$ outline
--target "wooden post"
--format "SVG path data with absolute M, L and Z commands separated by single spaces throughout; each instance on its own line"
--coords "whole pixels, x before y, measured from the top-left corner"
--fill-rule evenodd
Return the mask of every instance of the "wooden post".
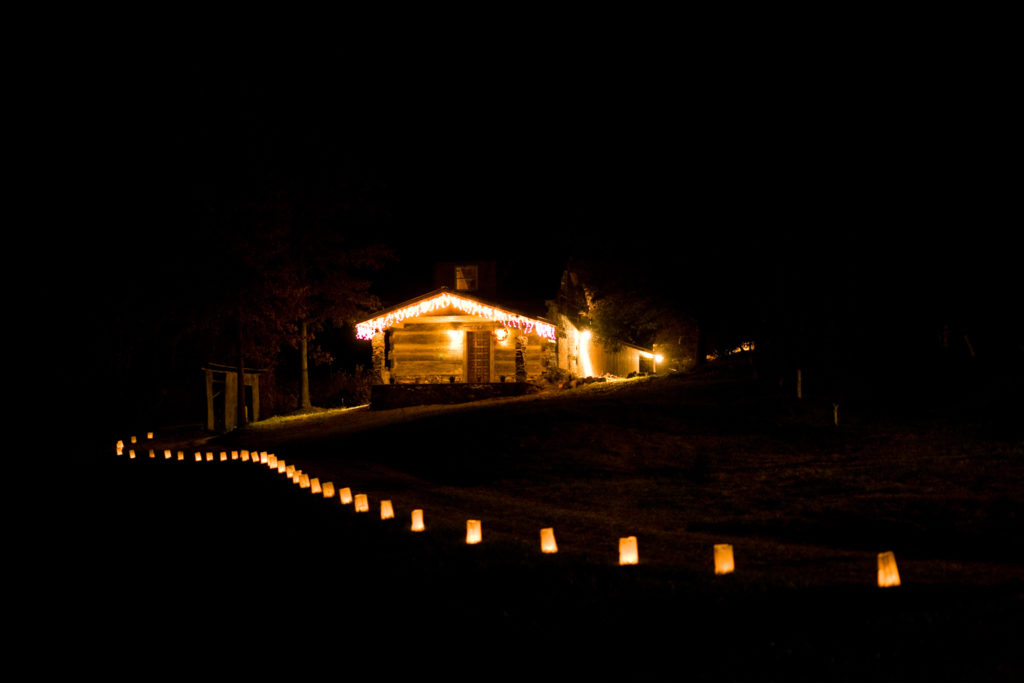
M 236 399 L 236 428 L 245 428 L 248 424 L 245 401 L 244 362 L 244 335 L 242 319 L 242 312 L 240 307 L 238 313 L 238 359 L 237 376 Z
M 311 403 L 309 390 L 308 357 L 307 322 L 301 321 L 300 327 L 300 409 L 307 409 L 311 407 Z

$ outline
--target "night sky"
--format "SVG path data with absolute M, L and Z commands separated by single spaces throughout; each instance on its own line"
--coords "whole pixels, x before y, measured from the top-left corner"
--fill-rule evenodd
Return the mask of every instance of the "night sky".
M 82 114 L 70 126 L 79 137 L 66 170 L 85 220 L 68 245 L 70 286 L 61 291 L 83 326 L 102 326 L 122 304 L 135 305 L 154 280 L 183 276 L 181 250 L 200 248 L 211 227 L 196 218 L 210 202 L 283 183 L 315 193 L 345 189 L 354 208 L 344 229 L 389 243 L 399 259 L 382 273 L 376 290 L 387 304 L 427 291 L 432 261 L 473 258 L 501 260 L 517 297 L 552 299 L 565 264 L 581 254 L 620 264 L 685 306 L 697 301 L 717 318 L 754 329 L 769 315 L 790 315 L 797 306 L 823 317 L 878 310 L 880 320 L 974 318 L 1011 348 L 1019 348 L 1018 212 L 1005 212 L 1013 181 L 1003 168 L 1014 140 L 1005 137 L 1013 113 L 999 70 L 979 68 L 999 55 L 973 56 L 894 43 L 829 50 L 827 42 L 743 52 L 656 40 L 620 45 L 612 41 L 488 51 L 429 50 L 414 54 L 381 50 L 292 55 L 140 50 L 134 59 L 111 53 L 77 72 Z

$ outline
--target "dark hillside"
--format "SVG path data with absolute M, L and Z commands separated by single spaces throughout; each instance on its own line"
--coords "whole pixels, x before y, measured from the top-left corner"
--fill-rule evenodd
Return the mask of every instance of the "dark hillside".
M 263 447 L 315 476 L 369 495 L 368 515 L 313 495 L 263 466 L 237 462 L 181 462 L 98 453 L 90 462 L 66 552 L 77 564 L 66 602 L 82 628 L 97 614 L 116 624 L 114 635 L 92 633 L 84 642 L 115 642 L 119 661 L 192 667 L 199 656 L 252 671 L 277 666 L 388 675 L 443 665 L 452 679 L 476 678 L 513 670 L 543 678 L 542 659 L 563 674 L 630 672 L 629 678 L 663 679 L 668 665 L 685 678 L 737 680 L 998 679 L 1024 670 L 1016 644 L 1024 613 L 1024 459 L 1020 443 L 992 438 L 984 423 L 920 416 L 896 420 L 854 410 L 841 412 L 836 426 L 832 406 L 783 396 L 746 378 L 707 375 L 597 384 L 571 391 L 461 406 L 377 413 L 364 410 L 257 425 L 243 434 L 183 447 L 190 452 Z M 876 554 L 890 550 L 896 554 L 903 585 L 882 590 L 875 585 Z M 711 548 L 719 542 L 734 545 L 736 573 L 715 576 Z M 641 562 L 636 566 L 617 565 L 618 538 L 637 535 Z M 557 556 L 539 553 L 538 531 L 553 526 L 560 546 Z M 484 543 L 464 544 L 465 519 L 482 519 Z M 424 509 L 427 532 L 408 531 L 409 510 Z M 397 520 L 379 520 L 376 505 L 392 499 Z

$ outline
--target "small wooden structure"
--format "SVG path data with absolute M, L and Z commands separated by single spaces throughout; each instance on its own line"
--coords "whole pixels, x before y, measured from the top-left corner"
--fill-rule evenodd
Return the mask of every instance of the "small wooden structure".
M 237 396 L 237 387 L 238 371 L 237 367 L 212 363 L 208 363 L 203 369 L 205 376 L 207 415 L 206 420 L 206 428 L 211 431 L 222 433 L 234 430 L 238 425 Z M 259 420 L 259 377 L 263 370 L 244 370 L 243 374 L 246 416 L 248 422 Z

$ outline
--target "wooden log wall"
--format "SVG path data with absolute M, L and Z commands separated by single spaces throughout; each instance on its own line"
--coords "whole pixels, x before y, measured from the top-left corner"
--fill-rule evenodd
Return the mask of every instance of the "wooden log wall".
M 408 324 L 403 327 L 394 329 L 390 354 L 392 361 L 391 373 L 397 383 L 448 383 L 453 376 L 455 382 L 463 382 L 465 377 L 465 331 L 456 325 Z
M 452 377 L 456 383 L 466 382 L 466 331 L 486 332 L 490 341 L 490 382 L 515 382 L 517 373 L 516 344 L 517 333 L 514 329 L 505 341 L 499 342 L 492 333 L 495 327 L 492 323 L 468 323 L 407 323 L 403 326 L 393 328 L 388 353 L 391 364 L 390 370 L 380 367 L 379 374 L 383 383 L 388 383 L 393 376 L 395 383 L 448 383 Z M 526 382 L 539 380 L 544 370 L 545 354 L 554 354 L 554 345 L 533 334 L 519 336 Z M 374 356 L 376 370 L 378 356 L 383 357 L 383 340 L 379 345 L 375 337 Z

